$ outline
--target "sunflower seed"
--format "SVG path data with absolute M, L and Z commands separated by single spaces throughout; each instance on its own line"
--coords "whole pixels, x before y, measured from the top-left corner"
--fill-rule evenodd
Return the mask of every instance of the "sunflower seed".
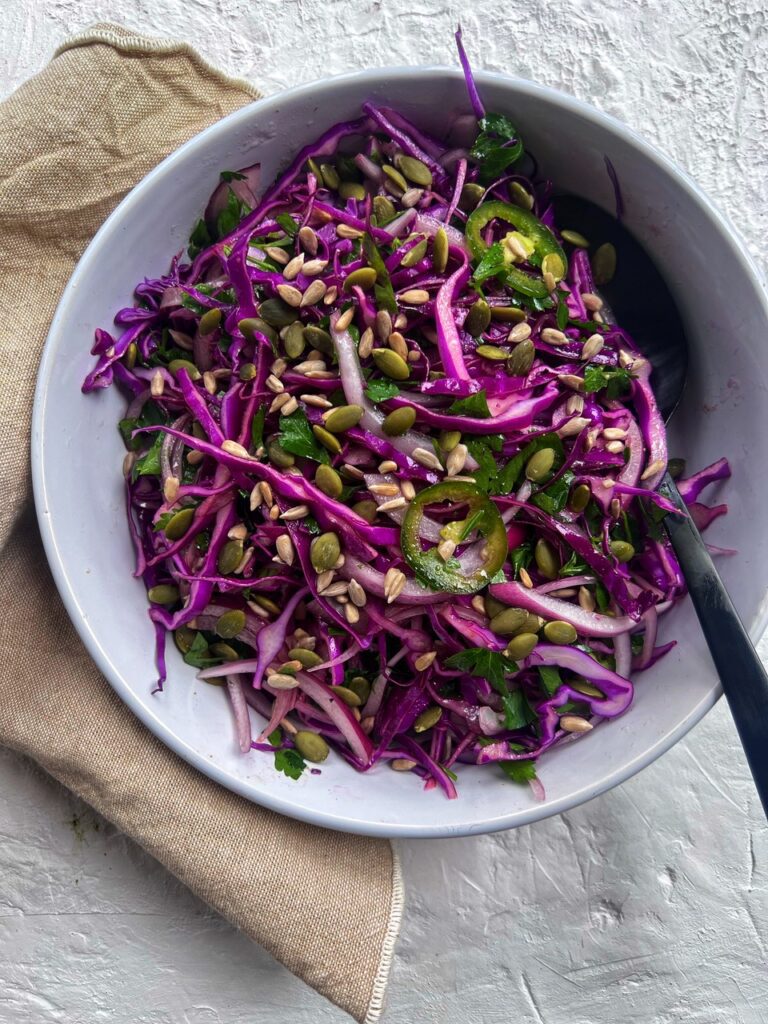
M 280 265 L 285 265 L 289 262 L 290 257 L 286 250 L 276 246 L 269 246 L 264 248 L 265 255 Z
M 408 357 L 408 350 L 406 342 L 402 334 L 398 331 L 393 331 L 389 336 L 387 343 L 390 349 L 395 352 L 405 361 Z
M 314 277 L 322 273 L 328 265 L 328 260 L 315 259 L 305 262 L 303 267 L 302 272 L 305 277 Z
M 163 492 L 165 500 L 168 504 L 173 504 L 177 498 L 180 482 L 178 478 L 174 476 L 168 476 L 165 480 L 163 486 Z
M 444 561 L 446 561 L 452 557 L 455 551 L 457 546 L 455 542 L 451 540 L 444 540 L 439 544 L 437 546 L 437 552 L 440 558 Z
M 407 758 L 394 758 L 389 763 L 390 768 L 395 771 L 404 772 L 411 770 L 417 766 L 416 762 Z
M 342 468 L 347 476 L 352 479 L 360 480 L 364 478 L 364 473 L 359 468 L 348 463 L 345 463 Z
M 383 343 L 386 343 L 392 331 L 392 320 L 388 311 L 384 310 L 379 310 L 376 315 L 374 322 L 374 329 L 376 337 Z
M 343 223 L 339 223 L 336 229 L 337 235 L 342 238 L 351 239 L 361 238 L 364 232 Z
M 622 454 L 625 448 L 625 442 L 618 440 L 610 441 L 605 445 L 607 451 L 613 454 Z
M 348 584 L 346 580 L 341 580 L 332 583 L 331 585 L 323 589 L 322 596 L 325 598 L 337 598 L 341 596 L 346 596 L 348 591 Z
M 665 469 L 665 462 L 662 460 L 654 460 L 649 464 L 641 475 L 640 479 L 644 480 L 648 479 L 661 472 Z
M 560 427 L 557 432 L 560 437 L 570 437 L 580 433 L 586 427 L 592 422 L 588 418 L 580 417 L 574 417 Z
M 303 295 L 300 304 L 301 308 L 317 304 L 323 297 L 326 290 L 326 286 L 324 282 L 320 280 L 315 280 L 308 286 Z
M 384 474 L 396 472 L 398 468 L 398 464 L 391 460 L 386 460 L 379 464 L 378 468 L 378 472 Z
M 325 589 L 331 585 L 336 575 L 333 569 L 325 570 L 319 573 L 316 580 L 316 584 L 318 593 L 323 593 Z
M 604 345 L 604 340 L 600 334 L 592 334 L 583 345 L 580 357 L 582 361 L 589 361 L 603 349 Z
M 574 374 L 558 374 L 558 380 L 566 386 L 578 392 L 583 392 L 584 388 L 584 379 Z
M 608 427 L 603 430 L 603 437 L 608 441 L 623 440 L 626 436 L 626 430 L 616 427 Z
M 415 498 L 416 492 L 413 483 L 409 480 L 403 480 L 400 486 L 403 495 L 408 502 Z
M 354 316 L 354 307 L 351 306 L 338 317 L 335 328 L 337 332 L 342 332 L 346 330 L 351 323 Z
M 385 512 L 405 507 L 407 503 L 405 498 L 401 495 L 383 503 L 378 506 L 378 512 Z
M 299 231 L 297 236 L 299 243 L 308 254 L 312 256 L 316 255 L 318 248 L 318 237 L 314 230 L 305 224 Z
M 428 291 L 424 289 L 410 289 L 399 294 L 398 298 L 401 303 L 412 305 L 420 305 L 430 301 L 430 295 Z
M 519 576 L 520 580 L 524 587 L 528 589 L 532 589 L 534 584 L 530 575 L 525 568 L 520 568 L 519 572 Z
M 320 360 L 306 360 L 293 367 L 294 371 L 305 376 L 308 372 L 317 371 L 322 371 L 326 369 L 326 365 L 324 361 Z
M 358 355 L 360 359 L 365 359 L 370 356 L 373 346 L 373 330 L 369 327 L 367 327 L 361 336 L 358 346 Z
M 309 515 L 310 510 L 308 506 L 304 504 L 300 504 L 279 514 L 279 518 L 285 521 L 294 521 L 304 518 Z
M 165 380 L 162 373 L 158 368 L 155 372 L 151 380 L 150 387 L 151 397 L 160 397 L 163 395 L 165 384 Z
M 506 341 L 511 344 L 515 344 L 527 340 L 531 335 L 531 327 L 526 323 L 522 322 L 515 325 L 509 333 Z
M 252 512 L 260 505 L 262 500 L 261 493 L 261 488 L 260 484 L 256 484 L 251 491 L 249 499 L 249 507 Z
M 358 607 L 364 607 L 367 601 L 367 596 L 365 590 L 357 580 L 353 579 L 349 582 L 348 590 L 350 598 L 354 605 Z
M 387 599 L 388 604 L 393 603 L 403 590 L 407 581 L 405 575 L 398 569 L 391 567 L 386 573 L 384 581 L 384 595 Z
M 433 452 L 417 446 L 412 452 L 412 458 L 424 467 L 435 470 L 442 470 L 442 465 L 440 461 Z
M 402 206 L 406 208 L 411 208 L 417 205 L 417 204 L 424 194 L 424 190 L 417 188 L 410 188 L 404 192 L 400 200 Z
M 127 452 L 123 460 L 122 468 L 123 474 L 126 477 L 130 475 L 136 462 L 138 457 L 135 452 Z M 191 452 L 188 454 L 203 454 L 196 452 Z
M 556 345 L 564 343 L 568 341 L 567 335 L 563 332 L 555 328 L 548 328 L 541 330 L 541 339 L 547 343 Z
M 303 394 L 298 397 L 306 404 L 321 409 L 331 409 L 333 404 L 322 396 L 311 394 Z
M 468 449 L 466 445 L 459 443 L 449 453 L 446 460 L 446 471 L 449 478 L 458 474 L 464 469 L 468 453 Z
M 276 550 L 279 557 L 282 562 L 289 566 L 293 564 L 294 560 L 294 548 L 290 536 L 286 534 L 282 534 L 276 540 Z
M 280 393 L 276 395 L 269 407 L 269 413 L 273 413 L 278 411 L 292 399 L 290 394 L 281 389 Z
M 603 305 L 602 299 L 597 295 L 590 292 L 580 294 L 580 295 L 586 309 L 591 312 L 596 312 L 602 309 Z
M 544 284 L 548 292 L 550 293 L 554 291 L 556 286 L 556 281 L 554 276 L 551 271 L 545 271 L 542 276 Z
M 417 671 L 422 672 L 424 671 L 432 665 L 436 659 L 437 655 L 437 651 L 430 651 L 422 654 L 414 660 L 414 667 Z
M 296 308 L 300 306 L 302 299 L 302 293 L 298 288 L 288 284 L 279 284 L 276 289 L 278 296 L 290 307 Z
M 580 415 L 583 411 L 584 407 L 584 400 L 583 396 L 576 394 L 572 394 L 568 399 L 566 403 L 565 410 L 569 415 L 578 414 Z
M 205 371 L 202 376 L 203 384 L 206 391 L 211 395 L 215 395 L 218 388 L 217 379 L 211 371 Z
M 528 251 L 522 243 L 513 233 L 509 233 L 503 240 L 504 247 L 508 249 L 516 257 L 521 260 L 527 260 L 529 254 Z
M 610 512 L 613 519 L 618 519 L 621 514 L 621 502 L 619 498 L 613 498 L 610 504 Z M 612 542 L 615 543 L 622 543 L 620 542 Z M 629 544 L 628 547 L 632 547 Z
M 369 485 L 368 489 L 370 493 L 380 496 L 391 497 L 401 494 L 400 489 L 396 483 L 377 483 Z
M 259 484 L 263 502 L 270 508 L 274 505 L 274 497 L 271 485 L 267 481 L 262 481 L 260 485 Z
M 221 449 L 231 455 L 246 459 L 250 459 L 251 457 L 248 452 L 247 449 L 240 444 L 232 440 L 224 440 L 221 445 Z
M 323 303 L 326 305 L 329 305 L 336 301 L 338 294 L 338 288 L 334 285 L 328 289 L 323 299 Z
M 305 255 L 303 252 L 288 261 L 283 270 L 283 276 L 286 281 L 293 281 L 302 272 L 302 268 L 305 261 Z
M 594 612 L 596 607 L 596 603 L 594 598 L 590 591 L 584 586 L 580 586 L 578 593 L 578 602 L 580 607 L 585 610 L 590 612 Z
M 583 733 L 593 730 L 593 725 L 583 717 L 574 715 L 562 715 L 559 720 L 560 727 L 567 732 L 578 733 Z
M 271 521 L 275 521 L 279 518 L 280 514 L 279 506 L 276 504 L 269 509 L 268 517 Z
M 282 382 L 278 377 L 273 374 L 270 374 L 265 381 L 266 387 L 276 394 L 282 394 L 285 390 L 284 384 Z

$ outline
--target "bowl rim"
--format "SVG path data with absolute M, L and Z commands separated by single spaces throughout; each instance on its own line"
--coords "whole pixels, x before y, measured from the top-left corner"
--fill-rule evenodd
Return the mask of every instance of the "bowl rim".
M 54 371 L 62 334 L 58 326 L 65 320 L 71 299 L 97 257 L 102 241 L 122 218 L 141 206 L 145 193 L 183 161 L 203 142 L 229 133 L 233 126 L 246 124 L 257 112 L 288 100 L 305 99 L 316 105 L 319 93 L 329 86 L 350 83 L 373 87 L 385 80 L 445 77 L 462 78 L 461 69 L 437 65 L 421 66 L 389 66 L 346 73 L 304 83 L 249 103 L 202 130 L 167 156 L 135 185 L 98 229 L 78 261 L 57 305 L 42 353 L 34 399 L 31 428 L 32 483 L 37 519 L 48 563 L 66 611 L 93 661 L 122 700 L 144 725 L 173 752 L 220 785 L 265 808 L 317 826 L 381 838 L 441 838 L 489 833 L 532 823 L 570 809 L 626 781 L 665 753 L 707 713 L 723 693 L 718 680 L 677 726 L 656 737 L 646 750 L 629 762 L 606 772 L 599 780 L 557 799 L 465 825 L 435 824 L 412 825 L 353 818 L 311 807 L 295 806 L 290 798 L 266 791 L 254 792 L 251 784 L 232 775 L 192 748 L 143 704 L 111 662 L 98 637 L 90 629 L 74 585 L 58 549 L 54 525 L 47 510 L 43 439 L 48 385 Z M 768 284 L 733 225 L 690 176 L 670 158 L 622 121 L 567 93 L 528 80 L 496 72 L 479 71 L 474 76 L 478 84 L 497 84 L 515 94 L 526 95 L 565 109 L 615 135 L 660 167 L 691 199 L 718 232 L 742 271 L 752 284 L 768 325 Z M 768 602 L 762 602 L 747 629 L 755 643 L 768 625 Z

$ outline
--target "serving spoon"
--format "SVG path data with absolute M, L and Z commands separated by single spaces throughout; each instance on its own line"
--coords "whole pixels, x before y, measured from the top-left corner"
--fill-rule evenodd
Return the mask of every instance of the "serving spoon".
M 666 471 L 657 489 L 680 510 L 680 515 L 667 515 L 663 521 L 668 536 L 675 551 L 708 646 L 723 687 L 764 811 L 768 816 L 768 677 L 739 617 L 700 534 L 686 509 L 673 478 Z M 600 289 L 601 295 L 653 366 L 651 384 L 663 419 L 668 422 L 680 401 L 685 382 L 688 360 L 688 348 L 682 319 L 664 279 L 647 253 L 623 225 L 596 205 L 579 197 L 563 196 L 555 199 L 556 221 L 591 238 L 613 243 L 619 255 L 615 277 Z

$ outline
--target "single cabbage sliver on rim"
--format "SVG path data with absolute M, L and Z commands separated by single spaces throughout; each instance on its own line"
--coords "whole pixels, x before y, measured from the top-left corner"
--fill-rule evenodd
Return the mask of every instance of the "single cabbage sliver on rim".
M 394 110 L 365 102 L 358 120 L 337 124 L 299 154 L 259 200 L 259 166 L 223 173 L 184 255 L 174 257 L 168 275 L 137 285 L 135 306 L 118 312 L 119 338 L 98 329 L 85 392 L 118 383 L 130 402 L 119 425 L 127 448 L 124 470 L 129 522 L 156 632 L 159 687 L 163 688 L 167 633 L 203 681 L 224 687 L 232 704 L 240 748 L 272 753 L 277 768 L 294 778 L 335 750 L 360 772 L 385 762 L 455 796 L 456 763 L 495 764 L 542 797 L 535 761 L 549 748 L 627 710 L 634 694 L 631 679 L 675 645 L 657 643 L 657 619 L 684 594 L 684 581 L 660 521 L 673 507 L 655 490 L 667 465 L 666 435 L 649 385 L 650 367 L 625 331 L 604 316 L 597 288 L 612 272 L 617 254 L 554 224 L 551 183 L 537 179 L 513 123 L 484 110 L 458 39 L 474 114 L 458 117 L 446 140 L 435 139 Z M 730 474 L 725 459 L 679 485 L 701 529 L 724 510 L 697 502 L 701 488 Z

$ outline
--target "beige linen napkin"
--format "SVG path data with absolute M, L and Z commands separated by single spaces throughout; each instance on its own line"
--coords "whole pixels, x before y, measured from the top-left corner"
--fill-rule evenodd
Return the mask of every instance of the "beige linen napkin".
M 265 947 L 288 968 L 359 1021 L 374 1022 L 379 1015 L 403 900 L 398 867 L 388 842 L 342 835 L 300 824 L 257 807 L 217 786 L 166 749 L 132 715 L 97 671 L 70 624 L 48 573 L 32 510 L 28 450 L 33 389 L 42 346 L 61 291 L 93 233 L 126 192 L 162 158 L 207 125 L 260 95 L 246 83 L 224 77 L 186 46 L 136 36 L 116 26 L 101 25 L 64 45 L 48 67 L 0 105 L 0 605 L 0 742 L 30 757 L 137 841 L 204 900 Z

